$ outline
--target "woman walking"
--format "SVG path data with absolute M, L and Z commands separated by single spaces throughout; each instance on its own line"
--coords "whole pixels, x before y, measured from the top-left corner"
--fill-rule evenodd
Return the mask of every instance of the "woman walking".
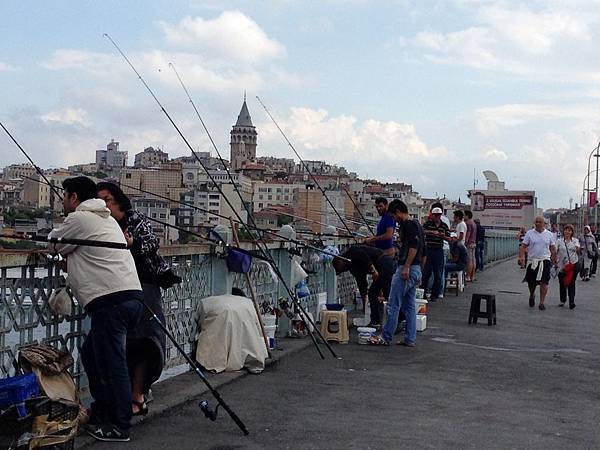
M 563 227 L 563 236 L 557 240 L 557 264 L 559 271 L 558 275 L 560 290 L 560 302 L 559 306 L 564 306 L 568 297 L 570 310 L 575 308 L 575 286 L 578 268 L 578 264 L 579 254 L 581 250 L 578 239 L 573 237 L 574 233 L 574 229 L 572 225 L 568 224 Z
M 159 239 L 153 232 L 148 219 L 133 209 L 130 200 L 116 184 L 105 182 L 97 183 L 98 198 L 103 199 L 111 213 L 122 229 L 133 256 L 144 295 L 144 301 L 156 314 L 164 324 L 164 314 L 162 308 L 160 287 L 158 283 L 160 276 L 169 271 L 169 267 L 159 253 Z M 166 336 L 156 322 L 151 319 L 148 311 L 130 339 L 128 334 L 127 349 L 127 356 L 132 387 L 132 407 L 134 415 L 145 415 L 148 411 L 145 397 L 151 386 L 161 375 L 165 359 Z
M 598 249 L 594 235 L 591 232 L 590 226 L 586 225 L 584 228 L 584 233 L 580 239 L 580 244 L 582 248 L 583 261 L 583 265 L 581 277 L 582 277 L 583 281 L 589 281 L 591 276 L 593 272 L 593 265 L 594 261 L 597 257 L 598 253 Z

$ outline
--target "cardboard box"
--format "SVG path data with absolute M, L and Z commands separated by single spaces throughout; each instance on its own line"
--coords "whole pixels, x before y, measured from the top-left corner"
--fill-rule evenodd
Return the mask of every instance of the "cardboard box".
M 416 328 L 418 332 L 420 332 L 426 330 L 427 324 L 427 316 L 425 315 L 417 315 Z

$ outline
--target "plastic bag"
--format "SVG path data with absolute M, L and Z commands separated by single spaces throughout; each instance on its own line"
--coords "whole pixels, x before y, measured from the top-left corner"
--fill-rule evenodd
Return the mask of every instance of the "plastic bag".
M 56 289 L 51 295 L 48 301 L 49 306 L 52 312 L 59 315 L 66 316 L 71 316 L 72 312 L 72 302 L 71 298 L 69 294 L 69 289 L 68 284 L 66 286 Z

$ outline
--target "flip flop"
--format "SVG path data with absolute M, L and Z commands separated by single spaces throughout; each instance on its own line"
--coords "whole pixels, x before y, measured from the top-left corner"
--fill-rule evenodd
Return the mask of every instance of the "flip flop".
M 374 336 L 370 337 L 368 341 L 369 345 L 389 346 L 389 343 L 383 339 L 383 337 L 379 335 L 380 336 Z

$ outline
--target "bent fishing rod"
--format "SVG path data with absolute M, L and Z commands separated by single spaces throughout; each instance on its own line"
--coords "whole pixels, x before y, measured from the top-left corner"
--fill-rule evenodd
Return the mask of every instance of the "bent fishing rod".
M 6 238 L 22 240 L 27 240 L 37 242 L 43 242 L 51 244 L 73 245 L 80 246 L 100 247 L 116 249 L 128 249 L 127 243 L 93 240 L 58 237 L 41 236 L 36 234 L 0 234 L 0 238 Z
M 366 218 L 364 216 L 360 210 L 360 209 L 354 200 L 352 196 L 348 191 L 348 190 L 344 188 L 343 190 L 351 201 L 355 209 L 358 213 L 361 219 L 362 219 L 368 230 L 374 237 L 376 235 L 375 234 L 372 229 L 370 224 L 368 223 Z
M 311 209 L 305 209 L 306 212 L 312 212 L 324 214 L 327 217 L 333 216 L 333 212 L 327 211 L 322 211 Z M 365 222 L 346 218 L 348 222 L 363 226 L 365 225 Z M 370 219 L 364 219 L 366 220 L 364 221 L 368 220 Z M 342 230 L 345 231 L 345 229 Z M 356 231 L 355 234 L 356 236 Z
M 116 43 L 106 32 L 104 36 L 111 41 L 112 44 L 123 58 L 159 106 L 164 114 L 175 129 L 185 144 L 192 153 L 213 183 L 226 202 L 239 220 L 242 221 L 241 217 L 222 190 L 220 186 L 215 180 L 202 161 L 194 151 L 188 140 L 174 121 L 143 78 L 128 58 Z M 278 277 L 286 289 L 293 303 L 301 310 L 317 332 L 326 346 L 335 357 L 337 356 L 329 344 L 324 338 L 321 333 L 289 287 L 271 256 L 271 266 Z M 311 339 L 321 358 L 324 359 L 324 356 L 310 328 L 311 327 L 307 327 Z M 259 245 L 257 240 L 255 240 L 257 246 L 266 257 L 270 257 L 269 253 Z M 301 318 L 305 321 L 304 317 Z
M 306 328 L 321 358 L 325 359 L 311 330 L 315 330 L 332 355 L 337 358 L 336 354 L 305 309 L 296 297 L 295 293 L 291 290 L 267 248 L 262 247 L 252 233 L 249 233 L 258 249 L 262 252 L 264 256 L 272 259 L 271 265 L 274 271 L 280 280 L 295 306 L 303 313 L 302 320 L 306 326 L 306 320 L 309 321 L 313 328 L 307 326 Z M 192 99 L 182 79 L 179 75 L 174 65 L 171 62 L 170 65 L 177 77 L 187 97 L 203 127 L 229 179 L 243 206 L 247 213 L 248 220 L 252 223 L 253 227 L 257 227 L 254 218 L 237 185 L 231 174 L 229 169 L 222 156 Z M 209 171 L 199 157 L 193 151 L 192 153 L 198 161 L 211 180 L 216 184 Z M 219 191 L 237 217 L 241 221 L 241 217 L 233 207 L 227 198 L 217 185 Z
M 35 169 L 38 174 L 43 178 L 58 197 L 62 197 L 62 194 L 59 192 L 54 184 L 50 182 L 43 172 L 33 161 L 27 153 L 19 143 L 8 130 L 2 122 L 0 122 L 0 126 L 10 138 L 13 142 L 25 156 L 29 161 Z
M 326 194 L 326 192 L 320 184 L 316 178 L 309 169 L 308 166 L 299 154 L 270 112 L 262 101 L 258 95 L 256 98 L 267 114 L 280 132 L 290 148 L 291 148 L 300 161 L 305 170 L 309 175 L 326 200 L 338 217 L 341 222 L 347 230 L 348 234 L 352 234 L 352 232 L 343 218 L 332 202 Z M 355 238 L 356 242 L 359 241 Z

